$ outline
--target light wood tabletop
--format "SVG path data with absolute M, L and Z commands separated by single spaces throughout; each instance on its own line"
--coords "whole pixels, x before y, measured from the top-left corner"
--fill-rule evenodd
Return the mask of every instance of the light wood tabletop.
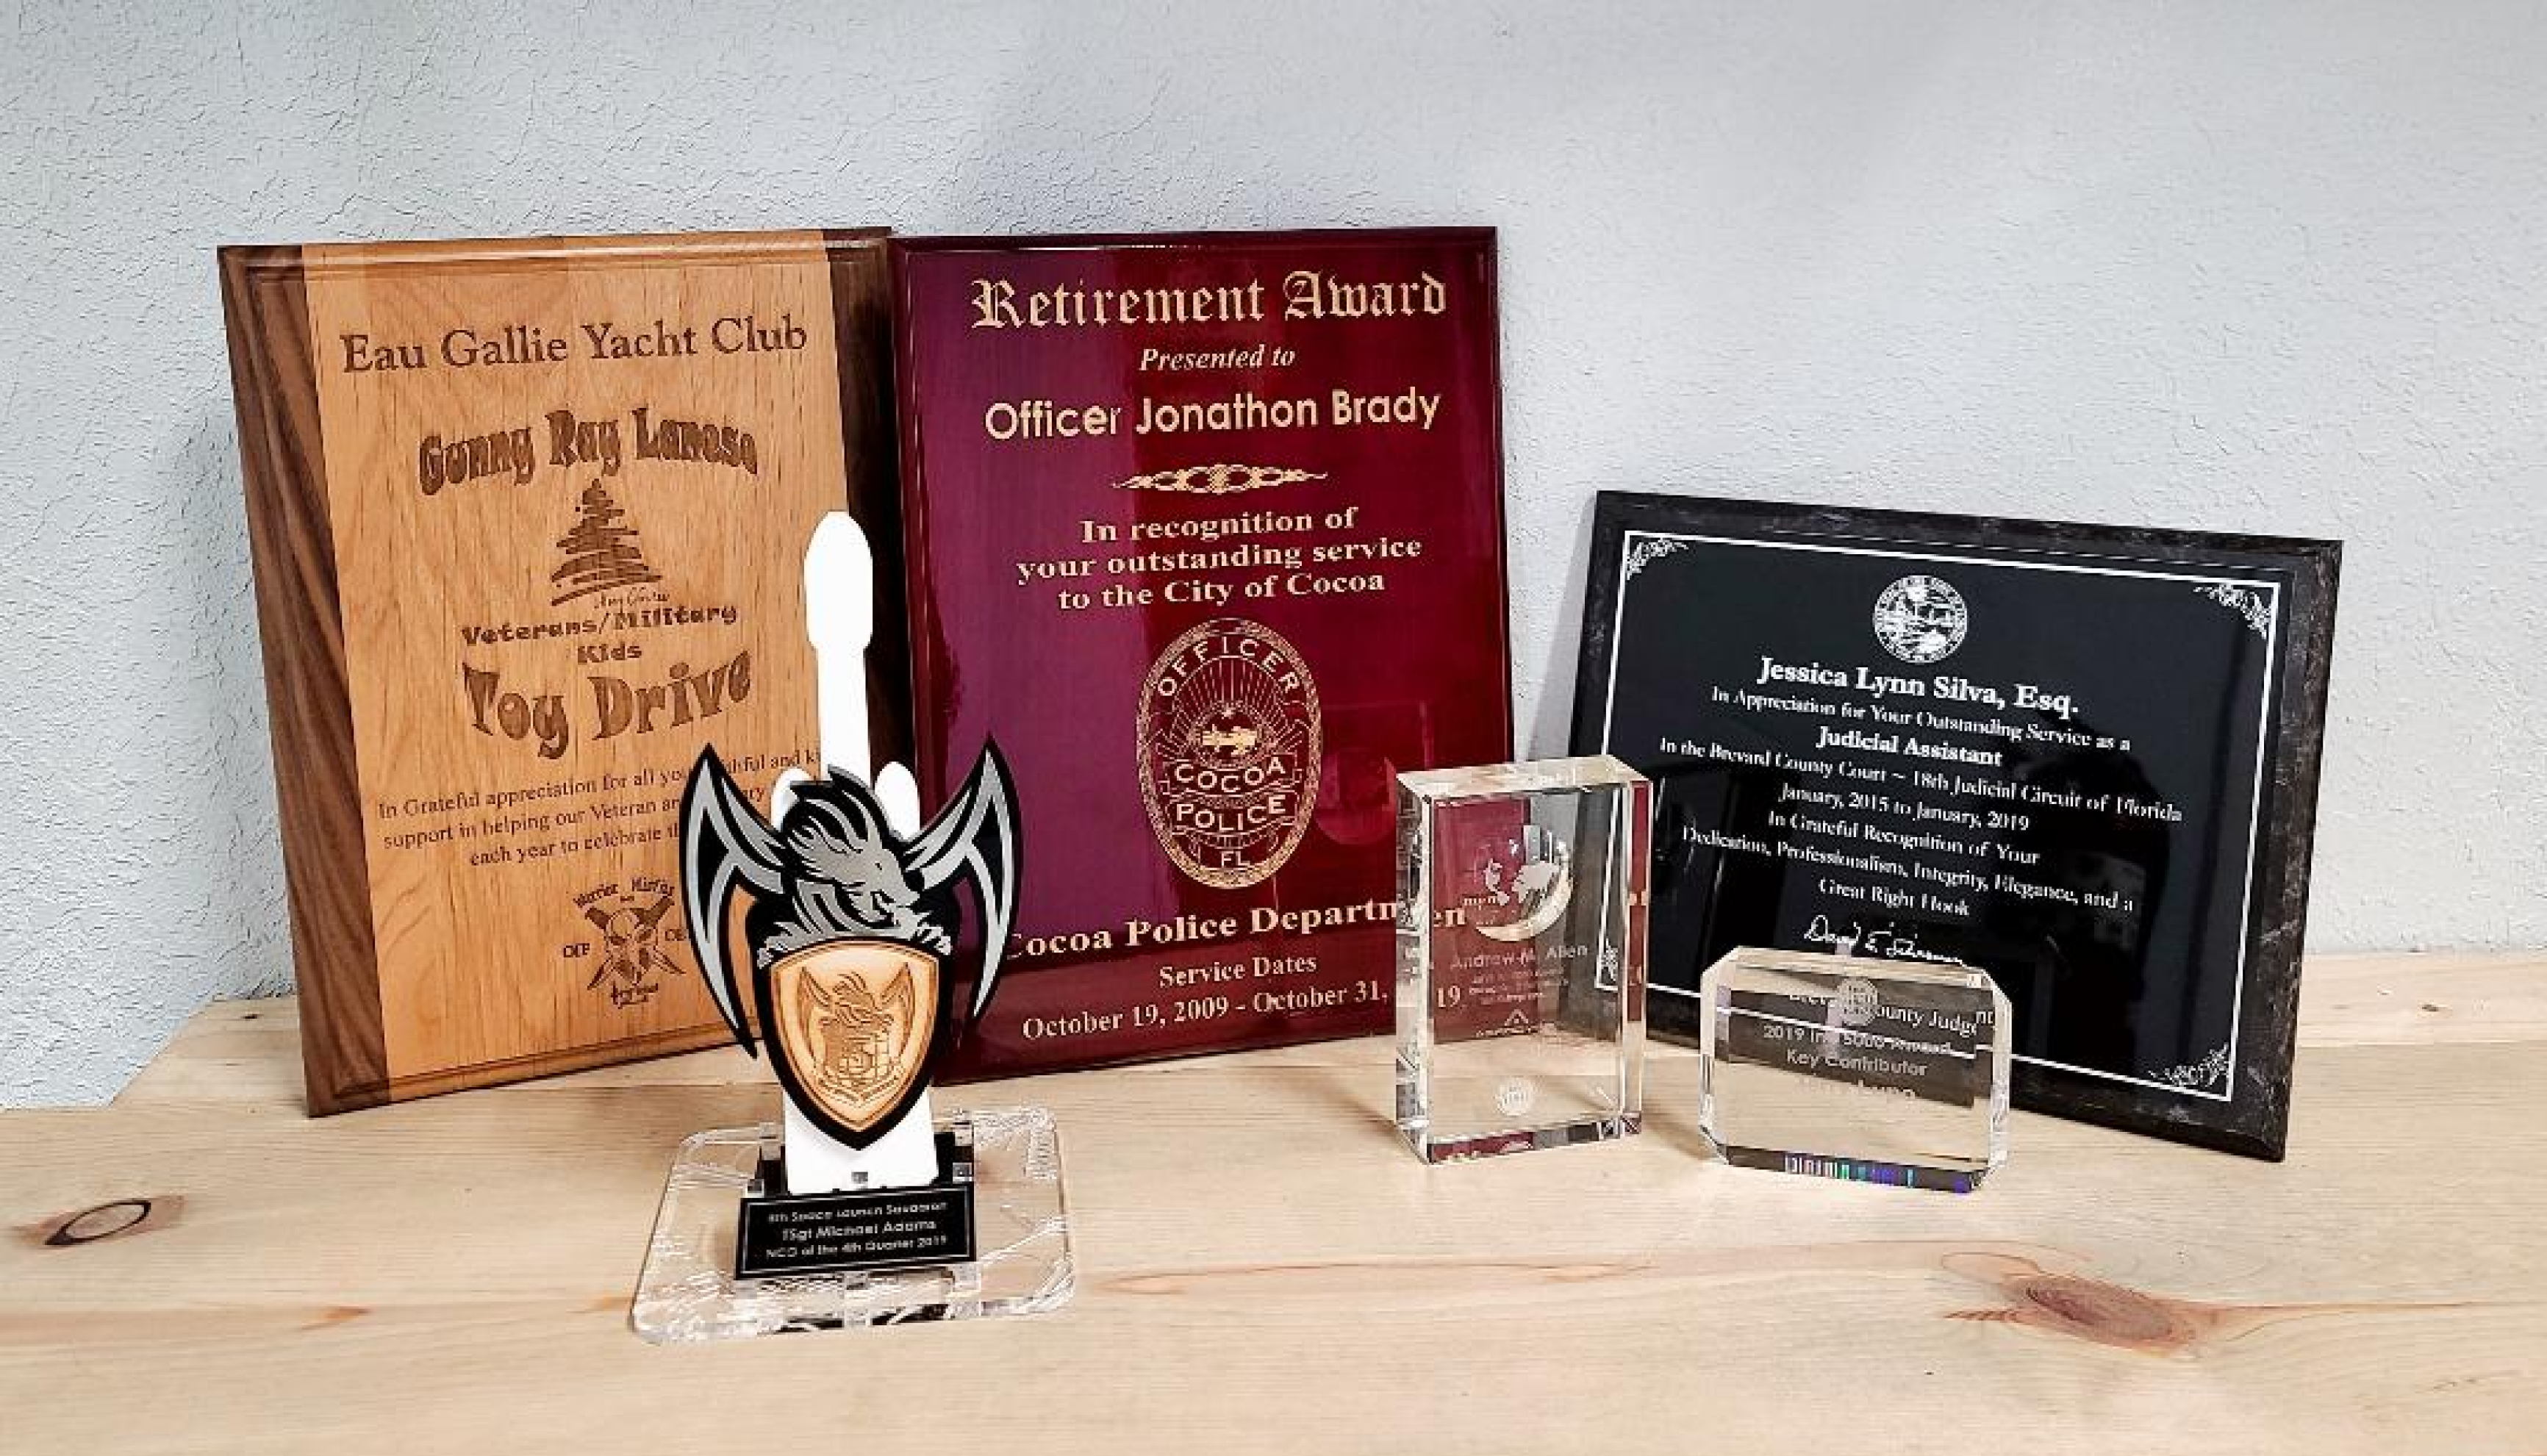
M 710 1346 L 651 1347 L 629 1330 L 628 1304 L 674 1145 L 690 1133 L 775 1115 L 765 1070 L 727 1050 L 313 1120 L 304 1116 L 291 1001 L 224 1002 L 204 1011 L 110 1108 L 0 1113 L 0 1450 L 478 1451 L 1568 1451 L 2483 1452 L 2547 1451 L 2547 961 L 2517 955 L 2317 958 L 2308 966 L 2289 1161 L 2272 1165 L 2019 1113 L 2010 1163 L 1978 1194 L 1958 1197 L 1725 1168 L 1703 1151 L 1691 1053 L 1657 1045 L 1644 1137 L 1440 1168 L 1419 1165 L 1389 1129 L 1389 1048 L 1377 1039 L 944 1090 L 942 1105 L 1045 1105 L 1061 1127 L 1081 1287 L 1070 1307 L 1044 1317 L 798 1334 Z M 146 1200 L 148 1217 L 106 1238 L 60 1240 L 64 1219 L 121 1200 Z

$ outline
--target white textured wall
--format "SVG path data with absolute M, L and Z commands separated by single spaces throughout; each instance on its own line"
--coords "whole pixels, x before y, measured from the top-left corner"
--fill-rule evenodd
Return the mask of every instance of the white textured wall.
M 204 999 L 287 987 L 290 969 L 252 598 L 212 249 L 226 241 L 888 222 L 920 232 L 1479 221 L 1502 227 L 1516 645 L 1526 747 L 1562 748 L 1590 492 L 1623 486 L 2341 537 L 2348 546 L 2312 935 L 2317 948 L 2545 943 L 2547 576 L 2547 22 L 2532 5 L 1274 5 L 844 7 L 788 1 L 642 14 L 605 6 L 6 7 L 0 28 L 0 656 L 8 673 L 0 735 L 0 1103 L 103 1099 Z

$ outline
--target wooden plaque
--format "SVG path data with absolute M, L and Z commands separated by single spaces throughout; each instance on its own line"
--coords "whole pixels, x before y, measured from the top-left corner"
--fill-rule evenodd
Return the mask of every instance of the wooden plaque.
M 1494 235 L 1485 228 L 896 240 L 896 337 L 918 778 L 927 808 L 957 791 L 986 741 L 999 743 L 1016 787 L 1024 848 L 1014 930 L 995 999 L 947 1060 L 953 1080 L 1384 1032 L 1394 1017 L 1395 778 L 1400 770 L 1498 762 L 1511 756 Z
M 825 513 L 847 509 L 867 533 L 881 582 L 899 582 L 882 233 L 813 232 L 224 248 L 221 262 L 302 1002 L 308 1107 L 315 1114 L 711 1045 L 728 1037 L 686 948 L 677 898 L 674 810 L 689 763 L 710 739 L 756 796 L 784 769 L 817 758 L 816 665 L 806 636 L 802 557 Z M 869 658 L 869 711 L 886 757 L 902 750 L 906 648 L 896 591 L 882 591 Z

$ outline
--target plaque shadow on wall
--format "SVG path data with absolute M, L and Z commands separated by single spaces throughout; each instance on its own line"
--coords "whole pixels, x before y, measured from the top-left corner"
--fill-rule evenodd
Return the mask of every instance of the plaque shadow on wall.
M 1566 694 L 1556 685 L 1580 671 L 1579 648 L 1567 645 L 1581 642 L 1582 620 L 1578 608 L 1587 599 L 1586 578 L 1591 553 L 1582 546 L 1594 538 L 1597 528 L 1597 501 L 1587 501 L 1574 520 L 1568 522 L 1562 580 L 1547 584 L 1555 591 L 1554 617 L 1547 651 L 1547 667 L 1539 681 L 1549 686 L 1534 705 L 1522 748 L 1555 742 L 1568 722 L 1570 707 Z

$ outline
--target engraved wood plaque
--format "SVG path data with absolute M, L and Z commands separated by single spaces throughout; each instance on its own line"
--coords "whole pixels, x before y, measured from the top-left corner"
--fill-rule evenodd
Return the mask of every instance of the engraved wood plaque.
M 728 1038 L 687 950 L 675 892 L 676 805 L 688 764 L 712 740 L 752 793 L 817 756 L 816 680 L 803 603 L 803 552 L 825 513 L 847 509 L 866 532 L 881 582 L 899 583 L 881 232 L 812 232 L 227 248 L 221 261 L 302 1001 L 308 1106 L 314 1114 L 712 1045 Z M 867 698 L 882 753 L 900 753 L 907 696 L 898 587 L 879 593 Z

